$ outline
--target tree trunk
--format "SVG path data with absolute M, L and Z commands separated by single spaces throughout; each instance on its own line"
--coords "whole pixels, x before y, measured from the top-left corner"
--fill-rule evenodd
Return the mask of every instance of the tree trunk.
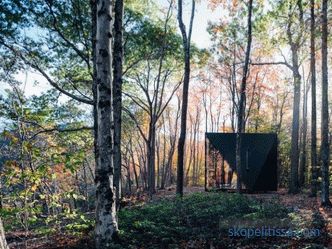
M 223 185 L 225 185 L 225 162 L 224 157 L 222 157 L 221 168 L 221 174 L 220 178 L 221 177 L 220 181 L 223 188 Z
M 232 72 L 232 76 L 230 81 L 231 95 L 232 99 L 231 116 L 231 122 L 232 132 L 235 133 L 236 131 L 235 123 L 237 102 L 236 100 L 237 90 L 237 86 L 236 67 L 236 45 L 234 45 L 233 48 L 233 55 Z
M 166 174 L 167 170 L 166 167 L 166 149 L 167 145 L 166 134 L 166 124 L 165 119 L 163 114 L 162 118 L 163 128 L 164 129 L 163 136 L 163 155 L 162 164 L 161 175 L 161 179 L 160 188 L 163 189 L 165 188 Z M 172 135 L 170 130 L 170 136 Z
M 194 16 L 195 6 L 195 0 L 192 0 L 192 8 L 188 36 L 185 27 L 182 17 L 182 10 L 183 6 L 182 0 L 178 0 L 178 18 L 179 26 L 181 31 L 183 43 L 184 57 L 184 64 L 185 62 L 184 71 L 184 77 L 183 86 L 182 101 L 181 122 L 180 135 L 178 145 L 178 152 L 177 175 L 177 184 L 176 193 L 181 196 L 183 196 L 184 166 L 184 152 L 186 133 L 187 116 L 188 100 L 189 85 L 190 77 L 190 47 L 192 29 Z
M 298 191 L 298 176 L 299 154 L 299 148 L 298 144 L 299 136 L 299 120 L 300 98 L 300 85 L 301 77 L 298 72 L 293 72 L 294 78 L 294 90 L 293 111 L 292 131 L 291 142 L 291 177 L 289 193 L 297 193 Z
M 138 143 L 139 151 L 139 153 L 136 153 L 141 155 L 140 158 L 140 166 L 141 164 L 140 171 L 140 175 L 142 182 L 142 186 L 144 190 L 147 190 L 147 167 L 148 153 L 147 151 L 145 152 L 144 148 L 148 149 L 146 147 L 141 145 L 141 143 Z
M 131 195 L 132 191 L 132 184 L 130 170 L 130 166 L 131 164 L 129 159 L 125 161 L 127 161 L 127 167 L 128 165 L 127 170 L 127 176 L 128 186 L 128 190 L 127 194 Z
M 150 124 L 148 140 L 147 147 L 147 155 L 148 161 L 147 159 L 148 169 L 148 185 L 150 197 L 156 192 L 155 187 L 155 141 L 156 131 L 154 122 L 154 118 L 152 117 Z
M 328 26 L 327 14 L 327 10 L 328 0 L 323 0 L 322 5 L 322 119 L 321 117 L 322 123 L 322 143 L 321 148 L 322 170 L 322 191 L 321 202 L 322 206 L 332 206 L 332 205 L 329 199 L 329 123 L 328 100 L 328 60 L 327 56 L 328 50 L 327 43 L 328 33 L 327 24 Z
M 197 184 L 196 179 L 196 164 L 198 153 L 197 155 L 196 147 L 197 149 L 196 139 L 198 131 L 198 126 L 199 120 L 198 122 L 199 111 L 197 107 L 196 117 L 194 125 L 194 128 L 193 133 L 194 131 L 193 138 L 193 161 L 192 178 L 192 185 L 196 185 Z
M 311 195 L 316 197 L 317 193 L 317 181 L 318 177 L 317 166 L 317 126 L 316 115 L 317 117 L 316 110 L 316 77 L 315 44 L 315 0 L 310 0 L 311 8 L 311 15 L 310 38 L 310 44 L 311 42 L 310 51 L 310 60 L 311 82 L 311 98 L 312 102 L 311 111 L 311 165 Z
M 305 177 L 307 156 L 306 152 L 307 153 L 306 149 L 307 147 L 307 94 L 308 96 L 307 84 L 304 84 L 303 91 L 303 112 L 302 131 L 302 148 L 300 164 L 299 171 L 299 185 L 302 186 L 303 186 L 305 182 Z
M 189 154 L 189 157 L 187 155 L 186 158 L 188 158 L 187 166 L 185 177 L 185 186 L 188 186 L 190 181 L 189 180 L 189 175 L 192 163 L 194 154 L 193 155 L 194 151 L 193 153 L 194 144 L 193 146 L 192 143 L 193 138 L 192 138 L 194 134 L 193 129 L 193 122 L 191 114 L 190 117 L 191 125 L 190 129 L 189 146 L 187 146 L 187 154 Z M 189 153 L 188 152 L 189 149 Z
M 206 136 L 204 138 L 204 160 L 205 158 L 204 167 L 204 186 L 206 192 L 208 189 L 208 158 L 208 142 Z M 207 113 L 208 115 L 206 103 L 204 100 L 205 116 L 205 133 L 207 133 L 207 128 L 208 124 L 207 119 Z M 204 96 L 203 97 L 204 99 Z
M 121 125 L 122 103 L 122 75 L 123 53 L 123 14 L 123 0 L 115 0 L 114 15 L 115 15 L 114 26 L 114 46 L 113 69 L 113 108 L 114 130 L 114 134 L 113 138 L 114 142 L 114 152 L 113 156 L 114 164 L 114 186 L 116 189 L 116 197 L 117 209 L 119 206 L 119 201 L 121 197 L 121 164 L 122 166 L 121 157 Z
M 97 28 L 97 7 L 95 1 L 91 0 L 90 2 L 91 14 L 91 24 L 92 22 L 91 31 L 92 29 L 91 36 L 92 49 L 93 67 L 93 72 L 92 76 L 93 80 L 92 88 L 93 98 L 93 110 L 94 130 L 94 156 L 96 168 L 98 167 L 99 162 L 99 158 L 98 137 L 98 122 L 97 101 L 97 79 L 96 58 L 96 40 L 97 34 L 96 36 Z
M 290 177 L 289 192 L 294 194 L 298 192 L 299 184 L 298 178 L 299 160 L 299 114 L 300 110 L 301 80 L 301 76 L 299 72 L 299 64 L 298 53 L 299 49 L 300 37 L 301 36 L 297 37 L 296 41 L 293 41 L 293 34 L 291 30 L 292 20 L 292 15 L 290 14 L 289 19 L 287 30 L 288 41 L 291 47 L 292 59 L 292 70 L 294 82 L 293 112 L 292 123 L 291 148 L 291 170 Z M 297 4 L 300 11 L 299 18 L 303 28 L 303 19 L 302 2 L 298 0 Z M 290 13 L 292 12 L 290 5 Z
M 160 160 L 161 162 L 160 157 L 160 137 L 158 137 L 158 139 L 156 141 L 156 153 L 157 159 L 156 157 L 157 167 L 157 180 L 156 178 L 157 189 L 160 188 Z
M 134 154 L 132 143 L 132 141 L 130 138 L 129 144 L 131 161 L 133 166 L 133 170 L 134 174 L 136 187 L 136 192 L 139 189 L 139 185 L 138 176 L 136 168 L 136 166 Z
M 105 249 L 111 247 L 112 237 L 117 233 L 116 208 L 115 202 L 116 196 L 113 184 L 114 167 L 113 162 L 113 150 L 112 146 L 113 142 L 112 119 L 112 31 L 112 1 L 108 0 L 101 0 L 97 2 L 97 20 L 96 61 L 97 103 L 98 125 L 98 144 L 99 154 L 98 163 L 96 166 L 95 180 L 96 188 L 96 220 L 95 237 L 97 249 Z
M 236 159 L 237 181 L 237 192 L 241 192 L 241 152 L 241 135 L 244 131 L 244 125 L 245 103 L 246 95 L 247 73 L 248 75 L 250 53 L 252 40 L 252 23 L 251 19 L 252 15 L 253 0 L 249 0 L 248 13 L 248 38 L 244 65 L 241 85 L 240 96 L 238 115 L 238 124 L 237 122 L 238 127 L 236 137 Z
M 1 217 L 0 220 L 0 248 L 3 249 L 9 249 L 9 248 L 6 241 L 4 228 L 2 222 Z
M 197 133 L 196 144 L 197 148 L 195 152 L 197 156 L 196 161 L 195 159 L 196 164 L 195 169 L 195 183 L 196 187 L 198 185 L 199 175 L 199 166 L 200 160 L 199 162 L 200 150 L 200 138 L 199 134 L 200 128 L 200 121 L 199 119 L 197 129 Z

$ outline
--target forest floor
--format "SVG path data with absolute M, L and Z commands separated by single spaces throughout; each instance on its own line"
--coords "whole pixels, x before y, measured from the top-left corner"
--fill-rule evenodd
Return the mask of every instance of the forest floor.
M 119 215 L 121 235 L 119 243 L 114 245 L 114 248 L 208 248 L 269 248 L 312 248 L 332 248 L 332 209 L 320 207 L 319 198 L 308 197 L 308 193 L 301 193 L 294 195 L 289 195 L 285 189 L 274 192 L 255 194 L 244 194 L 240 196 L 234 193 L 224 193 L 220 192 L 210 193 L 205 193 L 203 188 L 197 187 L 186 188 L 183 203 L 177 201 L 175 194 L 175 187 L 164 190 L 159 190 L 151 201 L 147 195 L 141 195 L 126 199 L 124 203 L 125 206 Z M 79 235 L 71 235 L 64 233 L 40 237 L 32 233 L 27 234 L 18 231 L 6 233 L 10 249 L 40 249 L 44 248 L 51 249 L 78 249 L 93 248 L 93 243 L 91 239 L 92 234 L 91 230 Z M 288 220 L 289 216 L 295 224 L 296 231 L 302 231 L 306 229 L 319 229 L 319 235 L 310 237 L 304 236 L 279 237 L 275 236 L 253 236 L 249 238 L 248 234 L 234 237 L 230 236 L 229 230 L 224 231 L 220 224 L 221 220 L 230 227 L 233 220 L 228 217 L 236 218 L 242 222 L 250 220 L 249 224 L 256 228 L 263 224 L 269 225 L 274 218 L 278 220 Z

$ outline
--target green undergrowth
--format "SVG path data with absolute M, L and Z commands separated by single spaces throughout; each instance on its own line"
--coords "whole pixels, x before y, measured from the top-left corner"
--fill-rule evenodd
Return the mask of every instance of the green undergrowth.
M 229 238 L 229 229 L 233 227 L 259 227 L 263 226 L 276 227 L 293 227 L 292 218 L 288 215 L 294 211 L 281 206 L 276 200 L 262 201 L 244 195 L 221 193 L 196 193 L 185 197 L 163 200 L 153 203 L 148 203 L 142 206 L 134 207 L 123 209 L 119 212 L 119 225 L 120 231 L 118 244 L 114 245 L 114 248 L 188 248 L 198 248 L 209 245 L 220 246 L 225 242 L 224 238 Z
M 119 228 L 119 234 L 115 239 L 116 243 L 111 246 L 112 249 L 151 249 L 218 248 L 269 248 L 322 248 L 324 235 L 308 239 L 297 235 L 290 237 L 238 236 L 230 237 L 230 229 L 239 228 L 273 228 L 290 229 L 301 232 L 309 228 L 316 228 L 323 232 L 325 224 L 318 212 L 294 207 L 284 207 L 277 197 L 258 197 L 233 193 L 207 192 L 203 193 L 193 193 L 182 198 L 172 197 L 165 199 L 160 199 L 142 204 L 121 209 L 118 214 Z M 29 226 L 36 234 L 49 235 L 61 233 L 79 237 L 85 244 L 79 244 L 77 248 L 94 248 L 93 237 L 94 217 L 90 214 L 84 214 L 77 212 L 72 212 L 60 217 L 48 217 L 46 221 L 38 222 Z M 9 228 L 9 224 L 16 226 L 12 214 L 2 212 L 5 226 Z

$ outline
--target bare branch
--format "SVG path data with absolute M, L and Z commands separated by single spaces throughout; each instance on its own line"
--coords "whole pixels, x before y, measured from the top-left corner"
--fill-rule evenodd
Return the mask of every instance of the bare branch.
M 279 62 L 250 62 L 251 65 L 255 66 L 270 65 L 284 65 L 288 67 L 289 69 L 293 70 L 293 68 L 289 63 L 285 62 L 281 62 L 283 61 Z
M 136 118 L 127 108 L 123 107 L 123 110 L 128 113 L 128 114 L 132 120 L 133 120 L 136 125 L 136 127 L 137 127 L 140 134 L 146 143 L 148 142 L 148 141 L 145 135 L 138 122 Z
M 36 64 L 38 63 L 33 63 L 31 58 L 30 60 L 24 56 L 21 52 L 17 50 L 13 47 L 7 44 L 1 39 L 0 38 L 0 43 L 2 43 L 2 44 L 16 55 L 20 57 L 25 63 L 33 68 L 43 75 L 48 82 L 56 89 L 69 97 L 78 101 L 86 104 L 93 105 L 93 100 L 85 98 L 82 98 L 65 90 L 59 86 L 56 82 L 52 80 L 48 74 L 40 67 Z
M 62 133 L 67 132 L 75 132 L 85 130 L 92 130 L 93 128 L 94 127 L 89 127 L 83 126 L 85 127 L 73 128 L 69 128 L 63 129 L 59 127 L 56 127 L 48 129 L 44 129 L 36 133 L 28 139 L 32 140 L 37 136 L 43 133 L 58 132 Z
M 131 99 L 134 103 L 140 107 L 145 111 L 150 114 L 149 106 L 140 99 L 131 95 L 127 93 L 123 92 L 123 94 Z

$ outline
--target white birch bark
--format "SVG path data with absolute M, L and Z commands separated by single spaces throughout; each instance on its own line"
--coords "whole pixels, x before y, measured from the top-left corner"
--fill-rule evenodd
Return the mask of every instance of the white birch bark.
M 112 27 L 113 23 L 112 12 L 112 0 L 98 0 L 97 5 L 96 54 L 96 72 L 97 94 L 98 137 L 98 147 L 99 155 L 96 170 L 96 176 L 95 180 L 96 186 L 96 219 L 95 236 L 97 249 L 106 249 L 111 247 L 112 238 L 117 233 L 116 210 L 115 200 L 116 198 L 115 190 L 113 186 L 114 169 L 113 160 L 113 132 L 114 128 L 112 122 L 112 33 Z
M 0 249 L 9 249 L 9 248 L 6 241 L 4 229 L 1 218 L 0 219 Z

